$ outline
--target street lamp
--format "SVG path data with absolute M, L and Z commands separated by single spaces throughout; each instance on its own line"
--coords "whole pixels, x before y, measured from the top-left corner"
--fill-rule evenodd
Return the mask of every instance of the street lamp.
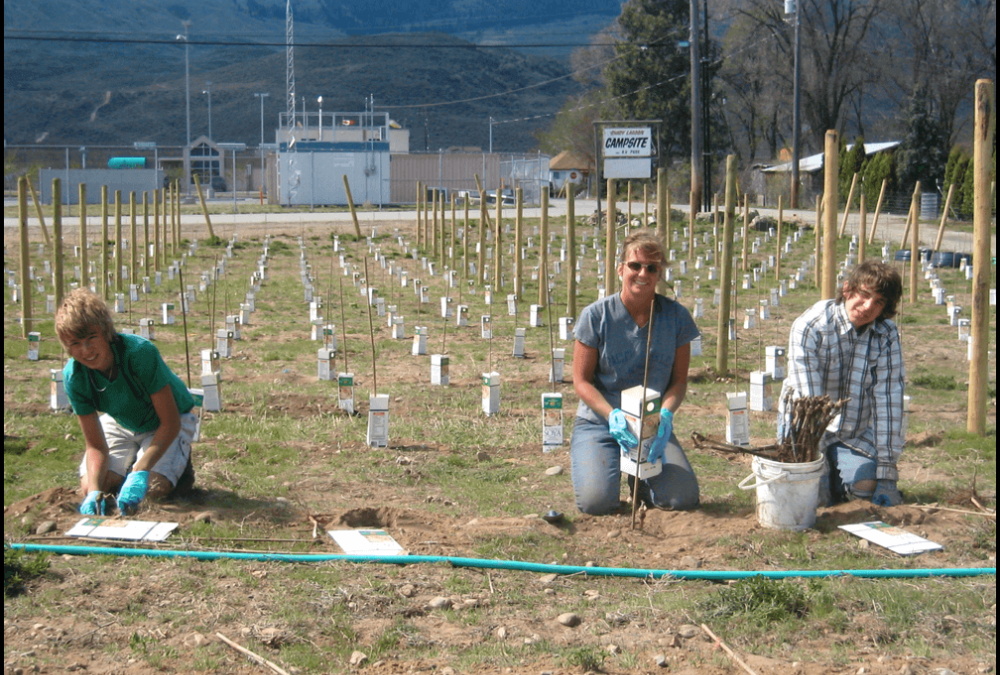
M 317 99 L 319 110 L 318 135 L 317 142 L 322 142 L 322 109 L 323 97 L 318 95 Z
M 185 70 L 186 92 L 186 131 L 185 176 L 185 194 L 189 194 L 190 190 L 190 162 L 191 128 L 190 89 L 189 48 L 188 30 L 191 24 L 190 20 L 183 20 L 184 34 L 178 34 L 175 40 L 183 40 L 185 45 Z
M 206 89 L 202 91 L 202 94 L 206 94 L 208 98 L 208 138 L 212 140 L 212 92 L 211 90 L 212 82 L 208 81 L 206 84 Z
M 260 152 L 261 174 L 261 189 L 264 185 L 264 174 L 265 170 L 264 163 L 264 99 L 269 96 L 269 93 L 263 92 L 255 93 L 254 96 L 260 98 Z

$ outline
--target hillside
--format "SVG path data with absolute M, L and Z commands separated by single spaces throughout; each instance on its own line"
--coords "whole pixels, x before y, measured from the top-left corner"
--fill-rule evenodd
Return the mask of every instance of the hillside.
M 141 0 L 119 7 L 97 2 L 53 0 L 30 4 L 13 0 L 5 2 L 4 133 L 7 144 L 77 144 L 128 145 L 137 140 L 153 140 L 163 145 L 181 144 L 185 136 L 185 77 L 181 19 L 190 20 L 191 115 L 193 137 L 208 132 L 208 97 L 202 93 L 211 81 L 213 138 L 257 144 L 260 136 L 260 108 L 254 92 L 269 92 L 265 105 L 265 138 L 272 141 L 278 113 L 285 105 L 284 3 L 250 2 L 158 5 Z M 572 8 L 561 2 L 547 2 L 543 14 L 519 1 L 494 5 L 450 2 L 420 3 L 421 15 L 407 3 L 369 17 L 358 3 L 296 3 L 296 91 L 299 103 L 316 110 L 316 96 L 324 96 L 323 110 L 362 110 L 368 96 L 410 130 L 412 150 L 455 146 L 489 146 L 489 119 L 542 118 L 494 126 L 494 149 L 525 152 L 535 147 L 534 135 L 580 86 L 568 78 L 537 88 L 503 94 L 568 75 L 567 59 L 473 44 L 511 44 L 585 40 L 588 33 L 613 19 L 618 4 L 597 0 Z M 438 27 L 439 33 L 378 33 L 387 27 Z M 398 107 L 474 99 L 478 101 L 418 108 Z M 420 22 L 420 16 L 437 16 L 442 19 Z

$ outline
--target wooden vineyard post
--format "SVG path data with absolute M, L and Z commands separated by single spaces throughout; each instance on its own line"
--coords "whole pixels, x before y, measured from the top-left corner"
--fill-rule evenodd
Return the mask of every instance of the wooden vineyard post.
M 736 189 L 735 163 L 736 159 L 734 155 L 728 155 L 726 166 L 726 180 L 724 230 L 721 260 L 720 300 L 718 324 L 718 343 L 716 363 L 716 374 L 721 377 L 728 373 L 729 322 L 732 292 L 732 266 Z
M 976 82 L 975 101 L 974 152 L 973 164 L 974 178 L 974 245 L 973 268 L 973 307 L 971 328 L 972 354 L 970 365 L 967 431 L 982 436 L 986 434 L 988 370 L 989 291 L 991 262 L 990 250 L 991 242 L 991 212 L 992 200 L 990 174 L 995 117 L 993 82 L 988 80 L 980 80 Z

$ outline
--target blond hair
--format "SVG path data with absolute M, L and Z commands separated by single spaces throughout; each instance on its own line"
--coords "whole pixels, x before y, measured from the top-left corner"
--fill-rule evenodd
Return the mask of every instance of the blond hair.
M 660 262 L 660 271 L 659 278 L 663 280 L 665 268 L 669 265 L 664 242 L 650 230 L 634 230 L 622 243 L 620 257 L 618 262 L 619 274 L 622 266 L 628 261 L 630 255 L 633 250 L 640 250 L 653 257 L 658 257 Z
M 94 331 L 100 332 L 110 344 L 118 338 L 111 312 L 104 300 L 86 288 L 78 288 L 67 295 L 56 312 L 55 319 L 55 330 L 61 342 L 65 343 L 71 339 L 82 339 Z

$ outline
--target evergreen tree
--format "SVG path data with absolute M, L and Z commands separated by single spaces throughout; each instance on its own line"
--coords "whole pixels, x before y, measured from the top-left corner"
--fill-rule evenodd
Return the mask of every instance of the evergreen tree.
M 623 39 L 617 46 L 618 58 L 605 69 L 609 92 L 617 98 L 623 117 L 634 119 L 662 119 L 663 153 L 665 157 L 682 158 L 690 155 L 690 53 L 680 44 L 689 40 L 689 0 L 628 0 L 618 20 Z M 706 65 L 713 70 L 709 73 L 713 77 L 719 66 Z
M 849 150 L 846 145 L 842 144 L 840 152 L 839 188 L 840 200 L 845 204 L 850 194 L 850 189 L 855 173 L 860 173 L 863 167 L 866 156 L 864 149 L 864 136 L 858 136 Z M 859 197 L 856 186 L 855 200 Z
M 869 209 L 874 210 L 877 205 L 877 201 L 880 194 L 883 181 L 887 181 L 886 193 L 890 195 L 896 186 L 894 154 L 889 151 L 883 151 L 874 155 L 864 163 L 861 173 L 861 188 L 867 202 Z
M 903 142 L 897 151 L 897 170 L 901 188 L 910 191 L 918 180 L 924 192 L 937 189 L 944 176 L 946 160 L 945 150 L 946 142 L 940 123 L 936 115 L 932 112 L 926 87 L 921 85 L 916 88 L 910 100 L 906 113 L 907 132 Z

